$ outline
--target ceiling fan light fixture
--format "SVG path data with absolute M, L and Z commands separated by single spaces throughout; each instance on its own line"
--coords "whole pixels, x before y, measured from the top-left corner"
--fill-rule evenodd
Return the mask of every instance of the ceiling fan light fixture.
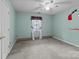
M 50 7 L 45 7 L 46 12 L 47 11 L 50 10 Z

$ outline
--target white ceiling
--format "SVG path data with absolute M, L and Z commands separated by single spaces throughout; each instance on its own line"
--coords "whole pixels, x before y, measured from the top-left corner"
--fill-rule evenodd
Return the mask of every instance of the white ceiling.
M 53 8 L 49 11 L 37 9 L 35 11 L 35 8 L 39 7 L 39 3 L 43 0 L 11 0 L 14 7 L 16 11 L 25 12 L 39 12 L 40 11 L 42 13 L 48 14 L 52 15 L 58 12 L 66 9 L 67 8 L 71 7 L 71 6 L 79 4 L 78 2 L 79 2 L 78 0 L 54 0 L 54 3 L 61 2 L 70 1 L 71 3 L 64 4 L 66 3 L 62 4 L 58 4 L 55 5 L 51 4 L 50 7 Z M 57 5 L 58 7 L 55 6 Z

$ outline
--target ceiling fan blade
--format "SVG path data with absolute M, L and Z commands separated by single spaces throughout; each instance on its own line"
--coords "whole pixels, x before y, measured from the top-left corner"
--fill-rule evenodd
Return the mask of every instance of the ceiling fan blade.
M 33 9 L 34 10 L 41 10 L 44 6 L 40 3 L 39 2 L 38 6 Z
M 35 8 L 33 9 L 36 10 L 37 10 L 41 8 L 40 6 Z
M 42 2 L 44 0 L 32 0 L 38 2 Z
M 68 1 L 65 1 L 67 2 L 58 2 L 53 4 L 70 4 L 72 2 Z
M 43 9 L 41 8 L 43 7 L 38 6 L 40 7 L 37 7 L 31 10 L 37 12 Z

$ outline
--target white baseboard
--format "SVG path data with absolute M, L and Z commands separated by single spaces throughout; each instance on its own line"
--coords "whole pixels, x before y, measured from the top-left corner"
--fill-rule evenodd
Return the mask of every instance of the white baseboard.
M 11 48 L 9 49 L 9 53 L 10 53 L 12 49 L 16 42 L 15 40 L 15 42 L 11 44 Z
M 19 37 L 15 39 L 18 41 L 21 40 L 29 40 L 33 38 L 29 37 Z M 52 36 L 42 36 L 42 39 L 52 38 Z M 39 39 L 39 37 L 34 37 L 37 39 Z
M 54 35 L 55 36 L 51 36 L 54 38 L 61 41 L 74 46 L 79 48 L 79 45 L 72 43 L 68 41 L 62 39 Z
M 9 49 L 7 57 L 8 57 L 8 56 L 10 53 L 12 49 L 16 42 L 16 39 L 14 43 L 13 42 L 11 48 Z

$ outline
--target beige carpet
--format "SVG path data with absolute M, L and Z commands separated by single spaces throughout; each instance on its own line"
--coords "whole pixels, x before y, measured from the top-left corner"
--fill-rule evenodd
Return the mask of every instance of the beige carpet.
M 35 40 L 36 41 L 31 40 L 25 41 L 21 41 L 17 42 L 10 54 L 7 59 L 79 59 L 79 48 L 77 48 L 73 46 L 67 44 L 63 42 L 59 41 L 58 40 L 49 38 L 49 39 Z

